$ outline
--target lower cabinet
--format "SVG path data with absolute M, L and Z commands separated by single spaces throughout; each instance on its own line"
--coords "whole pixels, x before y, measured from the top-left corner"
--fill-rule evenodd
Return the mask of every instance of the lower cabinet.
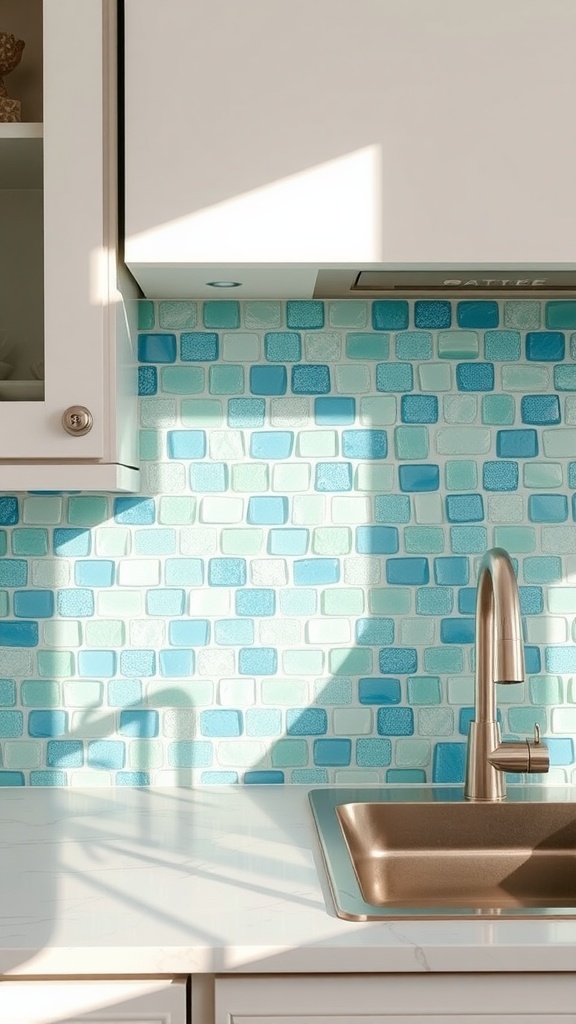
M 217 977 L 215 996 L 215 1024 L 360 1024 L 518 1024 L 576 1024 L 576 975 L 547 973 L 529 974 L 521 973 L 453 974 L 436 974 L 344 975 L 263 977 Z
M 187 1024 L 187 987 L 185 978 L 160 979 L 77 980 L 55 980 L 27 981 L 17 979 L 0 979 L 0 1024 L 114 1024 Z

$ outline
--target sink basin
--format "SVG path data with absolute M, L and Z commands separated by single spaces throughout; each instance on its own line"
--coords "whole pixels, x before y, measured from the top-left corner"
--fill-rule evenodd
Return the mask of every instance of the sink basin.
M 329 789 L 310 791 L 310 798 L 337 916 L 353 920 L 497 916 L 501 918 L 576 917 L 576 802 L 554 798 L 554 791 L 531 787 L 517 787 L 502 804 L 465 802 L 461 790 Z M 555 797 L 567 794 L 563 789 Z

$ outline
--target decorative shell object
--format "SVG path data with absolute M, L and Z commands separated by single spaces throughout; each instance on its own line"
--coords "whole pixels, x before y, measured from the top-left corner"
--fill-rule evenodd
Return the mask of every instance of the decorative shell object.
M 23 40 L 17 40 L 13 34 L 0 32 L 0 122 L 21 122 L 21 106 L 20 101 L 12 99 L 8 96 L 3 80 L 3 76 L 14 70 L 19 64 L 25 44 Z

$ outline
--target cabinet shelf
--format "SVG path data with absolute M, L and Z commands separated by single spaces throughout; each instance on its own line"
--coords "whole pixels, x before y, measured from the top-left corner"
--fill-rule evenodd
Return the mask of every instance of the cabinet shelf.
M 43 123 L 2 123 L 0 127 L 0 189 L 41 189 L 43 182 Z

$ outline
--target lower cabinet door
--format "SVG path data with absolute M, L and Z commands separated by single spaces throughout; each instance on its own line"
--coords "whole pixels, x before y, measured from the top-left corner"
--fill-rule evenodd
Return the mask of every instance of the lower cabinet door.
M 182 1024 L 186 1024 L 186 978 L 160 980 L 86 980 L 22 981 L 18 979 L 1 979 L 0 984 L 0 1024 L 96 1024 Z
M 216 979 L 215 1024 L 529 1024 L 576 1024 L 576 975 L 544 973 L 534 974 L 407 974 L 388 975 L 292 975 L 272 977 L 225 977 Z

